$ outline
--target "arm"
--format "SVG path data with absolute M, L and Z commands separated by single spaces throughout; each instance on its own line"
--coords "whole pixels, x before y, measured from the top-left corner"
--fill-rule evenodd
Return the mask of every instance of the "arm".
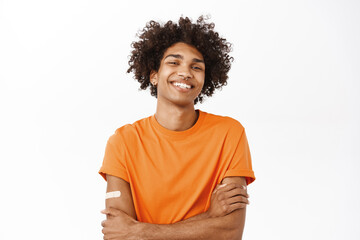
M 245 178 L 237 177 L 224 178 L 222 183 L 228 185 L 220 188 L 219 186 L 215 189 L 211 198 L 211 205 L 208 211 L 183 221 L 173 224 L 151 224 L 138 222 L 126 214 L 124 208 L 108 209 L 103 212 L 108 215 L 110 220 L 106 220 L 102 222 L 104 239 L 132 239 L 133 236 L 136 239 L 227 239 L 241 239 L 245 220 L 245 208 L 247 201 L 246 195 L 246 190 L 240 188 L 241 185 L 246 186 Z M 126 199 L 116 198 L 116 201 L 121 202 Z
M 175 224 L 162 225 L 154 224 L 141 223 L 138 227 L 140 234 L 140 239 L 155 239 L 159 240 L 164 239 L 214 239 L 234 239 L 238 240 L 242 238 L 245 221 L 246 207 L 231 212 L 227 215 L 220 217 L 210 217 L 188 222 L 183 221 Z M 231 183 L 239 184 L 246 186 L 245 178 L 239 177 L 230 177 L 224 179 L 222 183 L 233 184 Z
M 245 208 L 247 204 L 249 204 L 247 191 L 246 188 L 246 184 L 232 183 L 229 178 L 225 178 L 219 185 L 217 185 L 212 193 L 211 198 L 210 206 L 207 211 L 181 221 L 181 223 L 188 222 L 196 220 L 200 220 L 208 218 L 221 217 L 226 215 L 238 209 Z
M 107 192 L 117 191 L 121 191 L 121 196 L 116 198 L 112 198 L 106 199 L 106 208 L 115 208 L 121 210 L 135 220 L 136 220 L 136 215 L 133 202 L 131 191 L 129 183 L 122 179 L 111 175 L 106 174 L 107 184 Z
M 137 219 L 135 211 L 129 183 L 122 179 L 111 175 L 106 174 L 107 184 L 107 188 L 106 192 L 119 191 L 121 192 L 121 196 L 117 198 L 114 198 L 106 199 L 106 208 L 114 208 L 120 210 L 121 210 L 132 218 L 136 220 Z M 189 221 L 198 220 L 206 218 L 210 217 L 209 216 L 208 212 L 204 212 L 204 213 L 199 214 L 187 219 L 182 221 Z

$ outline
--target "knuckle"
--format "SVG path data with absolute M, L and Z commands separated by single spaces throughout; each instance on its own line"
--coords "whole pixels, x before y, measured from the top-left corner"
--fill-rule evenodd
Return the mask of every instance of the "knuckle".
M 244 185 L 240 184 L 238 184 L 237 187 L 242 190 L 245 190 L 246 192 L 246 187 Z
M 237 195 L 243 195 L 243 191 L 241 189 L 237 188 L 234 190 L 234 194 Z
M 229 206 L 227 205 L 223 205 L 222 208 L 224 212 L 227 212 L 229 210 Z
M 236 186 L 238 189 L 242 189 L 243 190 L 242 184 L 238 183 L 237 182 Z
M 218 194 L 219 196 L 223 196 L 227 193 L 224 191 L 219 191 Z
M 236 206 L 237 209 L 241 209 L 245 207 L 246 205 L 242 203 L 237 204 L 237 208 Z
M 247 191 L 241 188 L 239 188 L 238 191 L 241 195 L 243 195 L 247 196 Z

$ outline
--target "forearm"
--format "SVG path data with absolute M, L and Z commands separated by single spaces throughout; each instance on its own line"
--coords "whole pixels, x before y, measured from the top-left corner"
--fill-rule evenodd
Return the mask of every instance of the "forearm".
M 191 217 L 184 220 L 180 221 L 174 224 L 180 224 L 185 222 L 189 222 L 197 220 L 200 220 L 204 219 L 209 218 L 208 212 L 205 212 L 201 213 L 197 215 Z
M 218 240 L 222 239 L 231 240 L 233 239 L 240 240 L 242 235 L 245 219 L 245 208 L 243 209 L 237 210 L 223 217 L 211 218 L 206 218 L 190 221 L 183 221 L 173 224 L 160 224 L 138 223 L 139 237 L 145 240 L 161 240 L 165 239 L 188 240 L 194 239 L 198 240 L 202 239 L 213 240 L 211 239 Z

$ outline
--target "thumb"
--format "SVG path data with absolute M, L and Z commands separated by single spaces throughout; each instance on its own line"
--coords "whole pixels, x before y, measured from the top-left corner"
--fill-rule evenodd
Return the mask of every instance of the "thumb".
M 101 211 L 101 213 L 112 216 L 119 216 L 122 212 L 122 211 L 115 208 L 110 207 L 108 208 L 107 208 Z

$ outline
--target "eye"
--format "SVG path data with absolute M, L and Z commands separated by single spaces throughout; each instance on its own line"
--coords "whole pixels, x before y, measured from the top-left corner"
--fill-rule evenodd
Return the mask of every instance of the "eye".
M 197 66 L 193 66 L 192 68 L 196 70 L 202 70 L 202 68 Z
M 171 62 L 168 62 L 168 64 L 173 65 L 177 65 L 178 63 L 173 61 L 169 61 Z

